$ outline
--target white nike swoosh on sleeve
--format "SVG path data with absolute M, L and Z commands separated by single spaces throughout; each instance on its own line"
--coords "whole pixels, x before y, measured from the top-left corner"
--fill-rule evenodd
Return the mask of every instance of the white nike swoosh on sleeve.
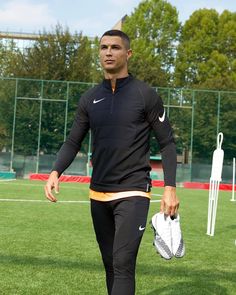
M 164 112 L 162 116 L 160 118 L 159 116 L 159 121 L 162 122 L 164 122 L 165 118 L 165 109 Z

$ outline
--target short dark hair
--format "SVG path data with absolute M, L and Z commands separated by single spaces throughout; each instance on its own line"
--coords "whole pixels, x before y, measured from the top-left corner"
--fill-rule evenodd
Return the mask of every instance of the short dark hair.
M 111 29 L 113 30 L 109 30 L 104 33 L 100 39 L 101 42 L 101 39 L 105 36 L 119 36 L 124 42 L 127 49 L 130 49 L 130 39 L 127 34 L 126 35 L 123 31 L 119 30 Z

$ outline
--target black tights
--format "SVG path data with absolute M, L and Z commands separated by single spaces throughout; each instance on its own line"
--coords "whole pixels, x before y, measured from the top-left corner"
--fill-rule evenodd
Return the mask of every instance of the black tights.
M 95 231 L 102 257 L 106 273 L 106 280 L 108 292 L 109 295 L 135 295 L 135 274 L 136 260 L 139 247 L 144 231 L 146 224 L 149 205 L 149 199 L 145 197 L 135 196 L 107 202 L 103 202 L 91 200 L 91 212 Z

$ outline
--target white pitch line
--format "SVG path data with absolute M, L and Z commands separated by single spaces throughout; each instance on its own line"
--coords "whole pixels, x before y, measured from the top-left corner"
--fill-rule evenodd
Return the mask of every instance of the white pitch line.
M 162 197 L 164 195 L 160 194 L 151 194 L 151 196 L 161 196 Z
M 42 190 L 46 182 L 44 182 L 44 184 L 42 180 L 42 185 L 41 184 L 37 184 L 32 182 L 33 183 L 18 183 L 20 182 L 15 183 L 11 183 L 11 185 L 25 186 L 42 187 Z M 61 185 L 61 187 L 60 187 L 62 191 L 65 189 L 75 189 L 77 190 L 79 186 L 73 186 L 72 183 L 60 183 Z M 162 194 L 157 194 L 151 193 L 151 197 L 152 196 L 162 197 L 164 195 Z M 2 180 L 2 184 L 4 184 L 8 185 L 9 183 L 9 181 L 7 180 Z M 68 186 L 64 186 L 64 184 L 68 184 Z M 81 183 L 77 183 L 78 185 Z M 6 182 L 6 183 L 3 182 L 7 181 Z M 85 182 L 84 184 L 86 184 Z
M 37 187 L 42 187 L 42 191 L 44 187 L 46 182 L 45 182 L 41 184 L 36 184 L 32 182 L 33 183 L 22 183 L 16 182 L 18 183 L 11 183 L 10 185 L 24 186 Z M 77 187 L 73 186 L 65 186 L 63 185 L 67 183 L 60 183 L 61 187 L 60 185 L 61 190 L 68 189 L 78 189 L 78 185 Z M 9 185 L 9 181 L 7 182 L 6 183 L 4 179 L 1 184 Z M 80 184 L 79 182 L 78 184 Z
M 0 182 L 4 182 L 2 183 L 6 182 L 15 181 L 17 179 L 0 179 Z
M 46 200 L 40 200 L 34 199 L 36 200 L 26 199 L 0 199 L 0 202 L 27 202 L 44 203 L 50 203 L 50 201 Z M 66 201 L 58 201 L 55 203 L 90 203 L 90 201 L 82 200 L 70 200 Z M 149 202 L 153 203 L 160 202 L 160 200 L 152 200 Z
M 0 199 L 0 201 L 5 202 L 31 202 L 46 203 L 50 203 L 50 201 L 46 200 L 40 200 L 34 199 L 36 200 L 26 199 Z M 91 201 L 82 201 L 84 200 L 77 201 L 70 200 L 66 201 L 57 201 L 57 203 L 88 203 Z

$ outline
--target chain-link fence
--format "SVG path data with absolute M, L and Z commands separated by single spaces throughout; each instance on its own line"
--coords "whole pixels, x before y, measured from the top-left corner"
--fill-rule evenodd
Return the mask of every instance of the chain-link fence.
M 78 102 L 82 94 L 94 84 L 89 83 L 62 81 L 50 81 L 30 79 L 0 78 L 0 171 L 15 171 L 18 177 L 26 177 L 31 173 L 46 173 L 50 172 L 58 150 L 65 139 L 72 124 Z M 232 159 L 235 155 L 236 137 L 234 126 L 236 126 L 236 92 L 189 89 L 160 88 L 156 87 L 162 98 L 175 133 L 178 155 L 177 181 L 208 181 L 210 176 L 212 154 L 216 146 L 216 139 L 218 132 L 223 132 L 224 138 L 222 147 L 225 152 L 225 157 L 223 173 L 223 182 L 232 182 Z M 91 171 L 90 159 L 91 143 L 90 133 L 83 142 L 81 150 L 72 164 L 65 172 L 65 174 L 82 175 L 89 175 Z M 150 160 L 153 167 L 152 176 L 156 179 L 163 179 L 158 146 L 153 136 L 151 136 L 151 155 Z

